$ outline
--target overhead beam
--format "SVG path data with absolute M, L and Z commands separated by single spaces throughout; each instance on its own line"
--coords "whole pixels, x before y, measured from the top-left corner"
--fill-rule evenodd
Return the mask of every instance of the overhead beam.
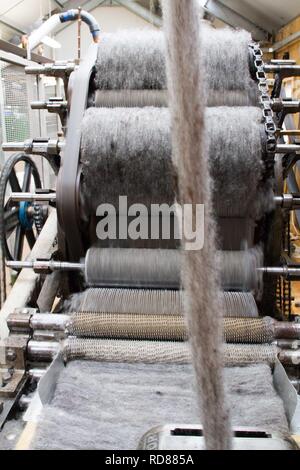
M 24 28 L 20 25 L 10 20 L 9 20 L 2 16 L 1 18 L 0 16 L 0 23 L 14 31 L 20 34 L 26 34 L 25 28 Z
M 80 5 L 84 10 L 89 11 L 97 7 L 98 5 L 103 3 L 103 1 L 99 0 L 83 0 Z M 77 0 L 69 0 L 65 2 L 63 2 L 58 0 L 61 5 L 62 3 L 63 10 L 67 11 L 66 10 L 74 8 L 78 8 L 79 1 Z
M 126 8 L 133 13 L 150 23 L 157 27 L 162 27 L 163 22 L 161 18 L 156 15 L 151 13 L 147 8 L 145 8 L 134 1 L 132 0 L 116 0 L 115 4 L 116 3 Z
M 268 39 L 269 33 L 267 30 L 265 30 L 238 13 L 233 10 L 217 0 L 208 0 L 204 6 L 204 10 L 208 13 L 212 15 L 223 22 L 234 28 L 242 28 L 252 33 L 254 40 L 264 40 Z
M 297 31 L 286 38 L 273 44 L 271 47 L 271 49 L 275 52 L 283 48 L 300 39 L 300 31 Z
M 58 0 L 54 0 L 54 3 L 62 10 L 65 8 L 64 3 Z
M 19 57 L 26 59 L 27 59 L 27 53 L 26 49 L 24 49 L 13 44 L 2 40 L 0 38 L 0 50 L 13 55 Z M 43 56 L 38 55 L 33 53 L 31 57 L 31 61 L 38 63 L 48 63 L 53 62 L 53 60 Z

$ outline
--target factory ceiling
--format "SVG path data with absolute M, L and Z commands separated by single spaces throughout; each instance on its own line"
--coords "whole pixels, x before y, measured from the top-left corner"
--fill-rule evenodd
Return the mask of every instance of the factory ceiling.
M 14 42 L 24 33 L 29 33 L 41 24 L 43 20 L 53 13 L 80 6 L 90 11 L 100 5 L 121 5 L 147 20 L 154 19 L 157 26 L 161 25 L 161 11 L 158 0 L 42 0 L 0 0 L 0 35 L 2 39 Z M 204 8 L 207 16 L 210 16 L 213 20 L 228 24 L 234 27 L 244 28 L 252 32 L 255 39 L 266 39 L 276 32 L 284 25 L 300 14 L 300 0 L 294 0 L 241 0 L 198 0 Z

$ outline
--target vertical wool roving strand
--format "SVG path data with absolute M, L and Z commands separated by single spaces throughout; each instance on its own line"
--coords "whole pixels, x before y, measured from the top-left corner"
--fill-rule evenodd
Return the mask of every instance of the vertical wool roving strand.
M 185 309 L 191 341 L 205 441 L 207 450 L 222 450 L 231 448 L 232 436 L 228 410 L 226 406 L 221 353 L 222 338 L 221 315 L 219 272 L 216 256 L 215 235 L 215 225 L 212 215 L 212 185 L 205 151 L 204 132 L 205 109 L 201 89 L 202 79 L 200 53 L 200 11 L 196 0 L 164 0 L 163 4 L 164 20 L 167 43 L 167 68 L 172 118 L 173 158 L 178 174 L 180 204 L 205 204 L 205 239 L 204 248 L 199 251 L 186 251 L 183 264 L 183 283 L 186 294 Z

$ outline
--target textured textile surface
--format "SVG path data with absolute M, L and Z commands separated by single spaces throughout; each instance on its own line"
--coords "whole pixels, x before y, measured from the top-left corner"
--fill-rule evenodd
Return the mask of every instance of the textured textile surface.
M 183 258 L 180 250 L 141 249 L 105 248 L 91 248 L 86 255 L 85 272 L 85 281 L 88 286 L 101 287 L 131 287 L 136 288 L 175 289 L 181 287 L 181 266 Z M 263 267 L 263 250 L 258 246 L 249 250 L 233 251 L 218 251 L 217 254 L 220 267 L 220 279 L 223 290 L 235 290 L 259 293 L 263 290 L 262 273 L 257 269 Z
M 116 209 L 119 205 L 119 196 L 128 196 L 128 205 L 142 203 L 149 207 L 152 204 L 173 203 L 175 190 L 173 169 L 171 159 L 170 126 L 169 111 L 165 108 L 148 108 L 136 109 L 117 108 L 111 109 L 87 109 L 82 124 L 82 136 L 81 157 L 84 177 L 83 190 L 87 200 L 91 203 L 94 211 L 102 203 L 112 203 Z
M 134 30 L 136 31 L 121 31 L 111 34 L 104 34 L 99 47 L 97 64 L 96 87 L 102 90 L 113 90 L 124 89 L 131 90 L 156 89 L 160 90 L 167 88 L 165 65 L 165 39 L 162 32 Z M 209 106 L 226 105 L 232 106 L 251 105 L 257 103 L 257 88 L 249 73 L 248 54 L 248 45 L 251 41 L 251 35 L 244 31 L 234 31 L 230 28 L 219 30 L 203 23 L 201 35 L 203 60 L 204 67 L 205 97 Z
M 183 313 L 183 291 L 179 290 L 158 290 L 136 289 L 123 289 L 96 288 L 88 289 L 81 293 L 72 295 L 69 299 L 64 302 L 63 310 L 67 313 L 80 312 L 91 312 L 115 313 L 156 314 L 165 315 L 169 314 L 178 315 Z M 223 317 L 258 317 L 258 311 L 256 303 L 252 294 L 245 292 L 223 292 L 221 296 Z
M 141 436 L 154 426 L 166 424 L 199 424 L 199 414 L 196 407 L 192 366 L 164 365 L 135 365 L 90 363 L 78 361 L 70 364 L 61 372 L 52 402 L 44 408 L 32 447 L 36 449 L 136 449 Z M 264 365 L 225 369 L 225 382 L 234 426 L 253 426 L 280 433 L 284 436 L 289 432 L 282 401 L 274 391 L 270 367 Z
M 85 278 L 87 284 L 91 286 L 121 286 L 139 288 L 168 288 L 175 289 L 180 287 L 181 281 L 180 277 L 181 257 L 180 250 L 129 249 L 115 248 L 109 249 L 93 248 L 89 250 L 86 259 Z
M 106 90 L 123 89 L 131 89 L 135 90 L 150 89 L 166 89 L 165 54 L 165 46 L 163 32 L 145 31 L 134 30 L 136 31 L 120 31 L 113 34 L 106 34 L 102 35 L 101 44 L 98 51 L 98 59 L 96 65 L 97 72 L 96 79 L 97 88 Z
M 182 341 L 187 340 L 187 333 L 184 316 L 182 315 L 134 314 L 130 313 L 125 314 L 119 313 L 95 313 L 88 312 L 84 313 L 74 313 L 70 318 L 67 328 L 69 335 L 84 338 L 104 338 L 117 339 Z M 260 319 L 258 318 L 224 318 L 224 341 L 231 343 L 250 343 L 259 344 L 270 343 L 275 340 L 275 333 L 273 320 L 268 317 Z
M 65 361 L 69 361 L 78 359 L 93 360 L 103 362 L 134 363 L 144 363 L 153 364 L 157 363 L 184 364 L 190 363 L 191 359 L 191 350 L 188 342 L 168 341 L 140 341 L 108 339 L 92 339 L 69 337 L 65 343 L 64 350 Z M 222 364 L 228 366 L 232 366 L 252 364 L 263 362 L 274 366 L 278 352 L 276 345 L 262 344 L 236 344 L 224 343 L 222 346 Z M 204 362 L 211 359 L 207 350 L 205 350 L 203 357 Z
M 220 274 L 221 284 L 224 289 L 230 291 L 238 290 L 247 292 L 248 291 L 254 292 L 258 295 L 263 289 L 263 275 L 257 270 L 263 266 L 263 252 L 262 247 L 258 246 L 249 250 L 233 251 L 224 251 L 218 252 L 220 259 L 219 266 L 220 264 Z
M 235 292 L 223 292 L 223 301 L 224 317 L 258 317 L 258 310 L 257 305 L 253 296 L 251 293 Z
M 6 422 L 0 433 L 0 450 L 13 450 L 15 447 L 21 434 L 23 431 L 25 426 L 25 422 L 18 415 L 18 419 L 11 419 Z
M 182 340 L 187 339 L 187 333 L 183 315 L 124 314 L 98 313 L 76 313 L 71 316 L 71 320 L 68 326 L 68 330 L 69 334 L 79 337 L 90 338 L 134 339 L 151 340 Z
M 270 182 L 262 182 L 264 167 L 262 159 L 262 132 L 261 122 L 262 114 L 260 108 L 250 107 L 241 107 L 237 108 L 221 107 L 217 108 L 208 108 L 206 112 L 206 123 L 207 143 L 209 150 L 209 160 L 214 189 L 214 209 L 218 215 L 231 217 L 238 216 L 258 218 L 273 208 L 273 195 Z
M 95 216 L 98 205 L 108 202 L 118 209 L 120 196 L 128 196 L 128 205 L 142 203 L 148 207 L 152 204 L 174 203 L 176 189 L 175 174 L 171 159 L 170 118 L 169 111 L 165 108 L 134 108 L 94 109 L 90 108 L 86 112 L 82 124 L 82 133 L 81 156 L 84 177 L 83 186 L 83 193 Z M 264 168 L 262 157 L 261 126 L 261 109 L 253 107 L 241 107 L 237 108 L 219 107 L 206 109 L 206 127 L 208 150 L 214 193 L 213 203 L 216 213 L 220 216 L 260 218 L 265 212 L 273 208 L 273 194 L 271 190 L 270 182 L 262 183 Z
M 117 107 L 143 107 L 147 106 L 162 107 L 168 107 L 168 95 L 167 90 L 123 90 L 97 90 L 95 96 L 95 106 L 98 107 L 112 108 Z

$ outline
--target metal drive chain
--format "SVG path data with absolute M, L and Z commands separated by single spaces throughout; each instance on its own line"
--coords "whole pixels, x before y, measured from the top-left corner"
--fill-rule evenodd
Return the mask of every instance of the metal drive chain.
M 273 117 L 271 98 L 269 92 L 266 74 L 264 68 L 263 54 L 258 43 L 251 43 L 249 46 L 253 56 L 255 71 L 255 77 L 258 82 L 258 87 L 260 94 L 260 103 L 263 109 L 263 115 L 265 130 L 267 137 L 266 146 L 266 150 L 268 154 L 274 154 L 276 151 L 276 126 Z
M 259 102 L 262 108 L 263 117 L 262 122 L 264 126 L 265 142 L 265 149 L 263 157 L 265 169 L 263 180 L 274 177 L 275 156 L 277 144 L 276 133 L 276 127 L 273 116 L 272 104 L 268 86 L 267 78 L 264 67 L 263 54 L 258 43 L 252 42 L 249 45 L 250 71 L 252 79 L 256 81 L 258 85 L 259 97 Z M 264 280 L 265 287 L 262 302 L 262 308 L 271 313 L 276 301 L 276 281 L 269 278 Z M 267 263 L 267 256 L 265 256 L 265 260 Z
M 38 234 L 41 232 L 44 224 L 43 210 L 41 205 L 37 204 L 34 204 L 33 207 L 34 211 L 33 216 L 35 226 Z

